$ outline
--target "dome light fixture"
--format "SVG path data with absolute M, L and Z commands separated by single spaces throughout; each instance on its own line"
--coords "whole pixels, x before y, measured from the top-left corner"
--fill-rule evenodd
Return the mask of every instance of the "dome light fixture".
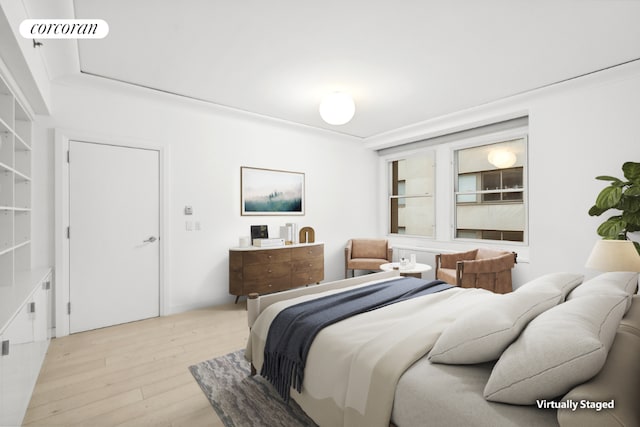
M 504 149 L 496 149 L 489 152 L 488 157 L 488 161 L 493 165 L 500 169 L 512 167 L 515 164 L 517 159 L 515 154 L 511 151 Z
M 325 122 L 332 125 L 342 125 L 348 123 L 353 118 L 355 111 L 355 104 L 351 95 L 344 92 L 334 92 L 324 97 L 320 103 L 319 110 L 320 115 Z

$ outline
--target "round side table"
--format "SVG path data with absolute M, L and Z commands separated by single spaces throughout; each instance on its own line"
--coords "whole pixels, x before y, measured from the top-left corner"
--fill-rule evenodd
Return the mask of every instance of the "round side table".
M 427 264 L 417 263 L 415 265 L 406 267 L 401 267 L 399 262 L 394 262 L 392 263 L 387 263 L 380 265 L 380 269 L 384 271 L 398 270 L 402 276 L 407 276 L 411 277 L 422 278 L 422 273 L 432 270 L 431 266 Z

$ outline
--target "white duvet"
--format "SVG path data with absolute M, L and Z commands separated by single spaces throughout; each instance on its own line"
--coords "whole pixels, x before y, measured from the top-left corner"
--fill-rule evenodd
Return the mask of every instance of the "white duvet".
M 298 393 L 292 389 L 291 396 L 313 420 L 321 426 L 388 426 L 391 414 L 396 385 L 401 375 L 415 362 L 429 352 L 441 332 L 463 312 L 497 295 L 482 289 L 453 288 L 445 291 L 416 298 L 352 317 L 325 328 L 317 336 L 310 349 L 306 365 L 302 392 Z M 331 291 L 279 302 L 270 306 L 258 317 L 253 325 L 245 354 L 259 373 L 263 362 L 263 353 L 270 323 L 281 309 L 287 306 L 338 291 Z

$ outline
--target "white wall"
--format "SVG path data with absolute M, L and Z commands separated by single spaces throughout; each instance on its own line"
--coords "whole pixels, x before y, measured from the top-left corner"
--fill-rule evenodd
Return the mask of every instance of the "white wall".
M 53 264 L 52 128 L 58 126 L 117 138 L 145 140 L 168 147 L 171 159 L 170 194 L 170 306 L 172 312 L 230 301 L 227 291 L 227 249 L 237 244 L 238 235 L 246 235 L 250 224 L 267 223 L 275 234 L 278 226 L 291 221 L 316 228 L 318 240 L 326 241 L 326 281 L 343 277 L 342 246 L 349 237 L 386 234 L 386 171 L 376 155 L 351 138 L 234 112 L 111 83 L 84 81 L 52 85 L 53 117 L 40 119 L 36 132 L 47 137 L 34 149 L 34 265 Z M 550 271 L 576 271 L 591 276 L 597 272 L 585 270 L 583 265 L 597 237 L 595 230 L 605 218 L 592 218 L 586 213 L 605 183 L 594 180 L 596 174 L 621 175 L 620 166 L 625 161 L 640 161 L 640 97 L 640 67 L 633 65 L 463 112 L 443 120 L 452 128 L 514 116 L 523 112 L 529 113 L 529 246 L 506 247 L 520 253 L 514 276 L 515 285 Z M 240 217 L 239 168 L 244 165 L 306 172 L 307 214 L 303 217 Z M 447 226 L 438 230 L 436 239 L 393 238 L 395 244 L 432 251 L 462 250 L 474 244 L 451 242 Z M 439 121 L 403 130 L 397 141 L 423 137 L 446 127 Z M 185 232 L 183 206 L 193 205 L 196 219 L 202 222 L 202 232 Z M 451 197 L 439 195 L 437 201 L 437 222 L 450 221 Z M 448 172 L 439 167 L 437 178 L 445 190 L 451 186 Z M 437 147 L 437 160 L 441 165 L 451 147 Z M 366 145 L 374 148 L 375 138 Z
M 597 195 L 608 183 L 593 179 L 599 175 L 611 175 L 623 178 L 621 167 L 625 161 L 640 161 L 640 72 L 636 70 L 634 75 L 614 78 L 606 82 L 599 82 L 583 87 L 571 88 L 563 92 L 541 98 L 532 103 L 530 113 L 529 163 L 530 167 L 529 185 L 530 215 L 530 251 L 531 275 L 557 270 L 584 271 L 587 277 L 597 273 L 583 268 L 595 241 L 599 239 L 595 229 L 612 213 L 606 213 L 600 217 L 590 217 L 587 212 L 594 203 Z
M 459 129 L 472 124 L 481 124 L 529 113 L 528 165 L 529 223 L 528 245 L 511 245 L 505 242 L 492 245 L 519 252 L 519 262 L 514 271 L 514 287 L 547 272 L 561 271 L 582 272 L 588 278 L 599 272 L 585 269 L 584 265 L 594 243 L 599 239 L 595 229 L 609 216 L 591 217 L 587 213 L 599 192 L 607 183 L 593 179 L 599 175 L 610 175 L 622 177 L 621 165 L 626 161 L 640 161 L 640 64 L 632 64 L 553 87 L 508 99 L 402 130 L 395 137 L 400 143 L 446 133 L 448 129 Z M 477 243 L 451 240 L 452 206 L 451 152 L 453 143 L 435 147 L 437 175 L 436 207 L 437 239 L 422 239 L 395 236 L 391 238 L 394 246 L 410 248 L 403 252 L 424 251 L 423 259 L 432 261 L 434 253 L 445 251 L 459 251 L 477 247 Z M 379 162 L 381 191 L 379 211 L 386 209 L 386 163 L 382 157 Z M 366 143 L 371 148 L 393 147 L 393 136 L 386 135 L 386 140 L 371 140 Z M 380 233 L 387 233 L 388 227 L 383 216 L 379 225 Z
M 37 149 L 37 162 L 47 174 L 48 182 L 37 183 L 34 204 L 46 212 L 46 217 L 53 217 L 53 199 L 50 182 L 53 178 L 52 136 L 49 129 L 55 127 L 75 130 L 119 140 L 146 141 L 166 147 L 170 162 L 170 198 L 169 306 L 171 312 L 233 301 L 228 292 L 228 248 L 237 245 L 239 236 L 248 235 L 251 224 L 268 224 L 272 235 L 279 234 L 279 226 L 287 222 L 314 227 L 317 241 L 325 241 L 325 281 L 344 277 L 343 249 L 347 239 L 354 236 L 371 236 L 376 230 L 376 193 L 370 184 L 377 181 L 377 165 L 374 153 L 364 148 L 361 141 L 334 133 L 316 130 L 243 113 L 235 112 L 197 102 L 88 77 L 71 83 L 52 84 L 53 117 L 40 119 L 38 132 L 48 137 Z M 304 172 L 306 179 L 306 216 L 250 217 L 240 215 L 240 166 L 248 166 Z M 47 218 L 39 215 L 38 233 L 49 230 L 35 251 L 36 263 L 53 264 L 53 229 Z M 185 231 L 186 219 L 201 222 L 202 231 Z M 182 212 L 186 204 L 193 207 L 194 215 L 186 218 Z

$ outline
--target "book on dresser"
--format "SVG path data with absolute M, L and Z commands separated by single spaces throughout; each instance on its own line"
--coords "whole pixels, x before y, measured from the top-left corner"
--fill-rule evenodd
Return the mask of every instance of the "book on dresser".
M 240 296 L 245 296 L 251 293 L 265 294 L 321 282 L 324 278 L 324 243 L 310 243 L 308 244 L 297 244 L 271 248 L 260 247 L 238 248 L 229 248 L 229 293 L 236 296 L 236 303 Z
M 263 238 L 261 239 L 253 239 L 253 245 L 257 247 L 263 247 L 261 248 L 272 247 L 280 247 L 285 245 L 285 240 L 281 238 Z

